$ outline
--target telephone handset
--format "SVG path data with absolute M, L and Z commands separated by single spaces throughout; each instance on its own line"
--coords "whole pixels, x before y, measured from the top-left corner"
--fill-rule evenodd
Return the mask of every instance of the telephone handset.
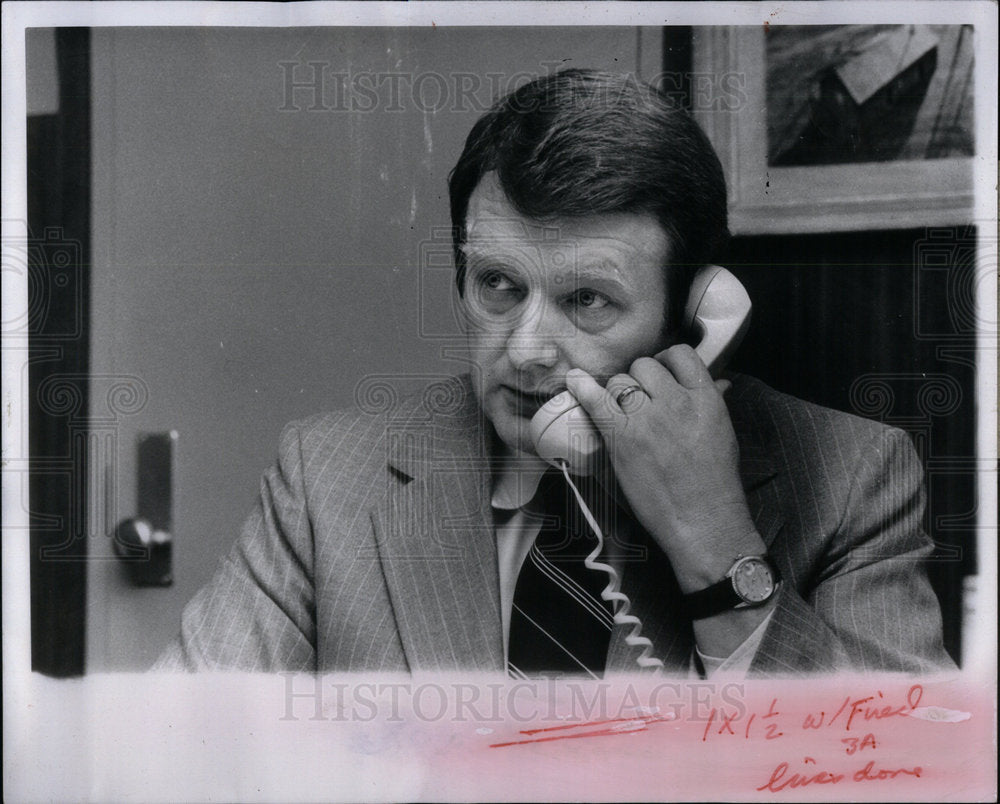
M 749 325 L 751 304 L 748 294 L 737 278 L 721 266 L 706 266 L 698 271 L 693 280 L 684 313 L 684 328 L 692 332 L 699 341 L 695 350 L 713 377 L 717 376 L 740 343 Z M 545 403 L 530 422 L 530 433 L 537 453 L 542 459 L 559 468 L 566 467 L 571 474 L 587 475 L 592 472 L 594 455 L 602 448 L 602 440 L 582 407 L 567 389 Z

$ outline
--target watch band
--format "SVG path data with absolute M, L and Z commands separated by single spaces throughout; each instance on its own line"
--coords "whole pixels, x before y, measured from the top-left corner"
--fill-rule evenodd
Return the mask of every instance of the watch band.
M 739 556 L 723 579 L 701 590 L 684 596 L 683 600 L 688 614 L 692 620 L 704 619 L 733 609 L 755 607 L 765 604 L 774 596 L 780 581 L 780 576 L 773 562 L 766 554 L 758 556 Z M 750 600 L 739 593 L 734 577 L 737 569 L 746 562 L 759 562 L 765 566 L 770 575 L 770 588 L 761 599 Z

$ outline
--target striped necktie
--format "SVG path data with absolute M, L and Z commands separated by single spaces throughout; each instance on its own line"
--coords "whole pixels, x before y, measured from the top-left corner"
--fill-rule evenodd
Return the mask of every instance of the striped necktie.
M 526 508 L 527 512 L 544 517 L 542 527 L 521 568 L 516 584 L 510 622 L 508 672 L 518 678 L 545 675 L 584 675 L 599 678 L 603 675 L 613 623 L 611 605 L 601 598 L 601 592 L 608 584 L 608 575 L 587 568 L 583 562 L 596 543 L 563 478 L 554 471 L 543 476 L 535 497 Z

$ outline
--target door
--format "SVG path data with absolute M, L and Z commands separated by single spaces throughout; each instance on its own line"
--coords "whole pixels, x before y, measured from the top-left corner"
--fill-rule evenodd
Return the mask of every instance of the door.
M 262 471 L 273 461 L 282 424 L 313 412 L 352 405 L 361 382 L 372 375 L 431 377 L 463 371 L 436 334 L 450 329 L 450 275 L 426 272 L 427 253 L 449 253 L 446 178 L 474 121 L 497 92 L 566 64 L 653 75 L 661 71 L 662 30 L 623 28 L 431 29 L 93 29 L 93 207 L 92 332 L 87 501 L 89 542 L 86 671 L 145 670 L 178 630 L 182 605 L 208 580 L 253 503 Z M 172 477 L 172 586 L 135 586 L 112 548 L 111 529 L 137 512 L 137 452 L 143 434 L 176 432 Z

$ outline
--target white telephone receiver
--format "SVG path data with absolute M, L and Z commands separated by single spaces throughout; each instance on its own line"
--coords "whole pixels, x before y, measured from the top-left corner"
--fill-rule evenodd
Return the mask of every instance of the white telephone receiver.
M 695 349 L 713 377 L 717 376 L 740 343 L 749 326 L 751 307 L 749 296 L 737 278 L 721 266 L 705 266 L 695 275 L 684 311 L 684 327 L 695 334 L 699 341 Z M 592 472 L 595 454 L 602 448 L 602 439 L 579 402 L 566 390 L 549 400 L 536 414 L 530 423 L 530 432 L 537 454 L 546 461 L 557 467 L 565 463 L 570 474 L 588 475 Z

